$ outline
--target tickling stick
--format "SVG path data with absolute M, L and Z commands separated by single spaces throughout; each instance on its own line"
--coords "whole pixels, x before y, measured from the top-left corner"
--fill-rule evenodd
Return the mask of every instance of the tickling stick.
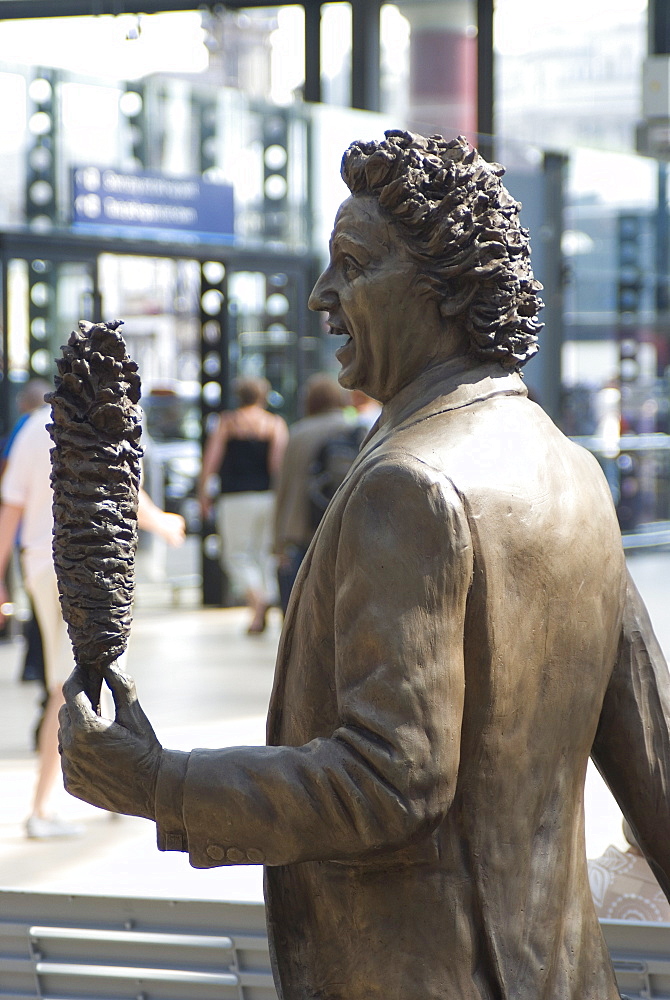
M 57 362 L 56 390 L 46 397 L 52 405 L 52 473 L 54 525 L 53 552 L 61 605 L 77 664 L 86 675 L 86 692 L 93 706 L 98 710 L 103 668 L 117 660 L 126 649 L 132 618 L 141 445 L 140 381 L 136 364 L 128 356 L 119 328 L 122 321 L 95 324 L 81 321 L 78 332 L 72 333 Z

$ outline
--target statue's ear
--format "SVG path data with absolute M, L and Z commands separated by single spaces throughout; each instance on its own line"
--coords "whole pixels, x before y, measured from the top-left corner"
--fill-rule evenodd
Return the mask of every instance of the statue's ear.
M 444 298 L 440 301 L 439 307 L 442 318 L 450 318 L 460 315 L 470 304 L 477 290 L 477 286 L 474 284 L 463 287 L 458 293 Z

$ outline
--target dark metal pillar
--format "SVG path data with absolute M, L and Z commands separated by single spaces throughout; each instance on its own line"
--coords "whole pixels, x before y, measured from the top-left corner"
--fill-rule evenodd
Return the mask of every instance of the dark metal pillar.
M 290 152 L 289 147 L 290 115 L 286 109 L 276 108 L 271 112 L 264 115 L 262 125 L 262 136 L 264 151 L 263 234 L 266 240 L 289 240 L 291 221 L 289 206 L 288 169 Z
M 479 151 L 488 160 L 494 159 L 494 132 L 495 128 L 494 111 L 494 52 L 493 29 L 494 0 L 477 0 L 477 126 Z
M 200 304 L 201 342 L 201 395 L 202 441 L 203 447 L 218 413 L 228 406 L 229 370 L 228 294 L 226 268 L 221 261 L 210 261 L 201 264 L 201 299 Z M 202 602 L 206 606 L 225 606 L 227 599 L 226 582 L 221 565 L 221 541 L 217 533 L 214 517 L 202 523 L 201 541 Z
M 655 302 L 658 319 L 661 323 L 666 324 L 670 306 L 670 290 L 669 286 L 670 264 L 670 223 L 668 209 L 668 164 L 664 162 L 657 162 L 657 203 L 654 221 L 655 249 L 656 253 L 656 278 Z
M 527 208 L 531 214 L 524 217 L 534 235 L 532 243 L 533 268 L 544 289 L 541 296 L 545 304 L 539 318 L 545 324 L 540 334 L 540 351 L 523 370 L 527 383 L 535 398 L 555 421 L 561 422 L 561 359 L 564 336 L 564 308 L 565 268 L 561 245 L 564 226 L 564 209 L 566 174 L 568 158 L 562 154 L 546 153 L 543 162 L 542 175 L 531 183 L 530 177 L 525 181 L 528 198 Z
M 305 84 L 304 99 L 309 102 L 320 103 L 322 98 L 321 93 L 321 2 L 315 2 L 305 3 L 304 9 L 305 13 Z
M 351 101 L 352 107 L 374 111 L 380 111 L 380 20 L 381 0 L 352 0 L 352 58 Z
M 648 50 L 650 55 L 670 53 L 670 0 L 648 0 Z
M 57 132 L 60 119 L 58 75 L 54 70 L 37 69 L 28 89 L 29 141 L 26 151 L 26 220 L 29 226 L 37 231 L 48 231 L 58 221 L 57 194 Z M 28 377 L 47 376 L 51 368 L 52 340 L 56 332 L 54 326 L 56 312 L 57 268 L 52 260 L 35 257 L 28 260 L 28 293 L 29 346 Z
M 670 225 L 668 209 L 668 164 L 660 160 L 657 164 L 657 202 L 654 223 L 656 285 L 655 292 L 655 303 L 659 330 L 666 330 L 670 301 L 669 275 L 670 271 Z M 670 0 L 648 0 L 648 47 L 649 55 L 670 55 Z

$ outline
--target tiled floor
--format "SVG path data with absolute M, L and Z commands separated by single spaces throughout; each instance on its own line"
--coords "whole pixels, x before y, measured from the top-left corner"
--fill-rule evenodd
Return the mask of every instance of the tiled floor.
M 22 825 L 29 807 L 35 770 L 30 731 L 36 712 L 36 685 L 16 682 L 22 648 L 17 644 L 0 643 L 0 877 L 0 886 L 55 891 L 240 899 L 261 899 L 261 870 L 257 867 L 224 868 L 204 873 L 191 868 L 183 855 L 163 854 L 156 851 L 154 825 L 141 819 L 110 816 L 74 799 L 59 789 L 53 802 L 59 814 L 88 828 L 85 836 L 75 840 L 40 842 L 25 840 Z M 126 666 L 136 679 L 139 697 L 163 745 L 178 749 L 262 743 L 280 622 L 276 612 L 265 635 L 251 638 L 245 635 L 248 613 L 241 609 L 222 610 L 164 607 L 139 599 Z

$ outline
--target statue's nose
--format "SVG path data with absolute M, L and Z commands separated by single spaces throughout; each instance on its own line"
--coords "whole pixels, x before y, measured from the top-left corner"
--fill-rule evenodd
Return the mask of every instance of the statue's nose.
M 310 295 L 308 302 L 308 309 L 315 311 L 330 311 L 337 302 L 337 294 L 332 285 L 329 278 L 329 269 L 327 269 L 319 277 Z

